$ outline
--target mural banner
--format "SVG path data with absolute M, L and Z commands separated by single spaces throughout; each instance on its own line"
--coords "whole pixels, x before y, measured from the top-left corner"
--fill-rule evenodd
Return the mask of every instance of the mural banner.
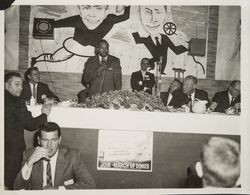
M 100 170 L 106 170 L 127 171 L 135 171 L 152 172 L 153 135 L 153 132 L 129 131 L 100 130 L 98 140 L 98 146 L 97 169 Z
M 206 45 L 208 8 L 207 6 L 166 6 L 162 5 L 158 6 L 143 6 L 99 5 L 51 6 L 38 5 L 31 6 L 30 23 L 29 30 L 30 34 L 29 47 L 29 58 L 30 64 L 37 66 L 41 71 L 64 72 L 73 72 L 80 73 L 84 70 L 84 65 L 88 57 L 95 55 L 95 47 L 100 40 L 104 38 L 110 43 L 110 54 L 119 57 L 123 75 L 131 75 L 131 73 L 140 69 L 140 62 L 143 57 L 150 58 L 152 72 L 156 71 L 154 66 L 161 58 L 162 62 L 162 67 L 161 71 L 163 76 L 174 76 L 172 68 L 181 68 L 186 70 L 185 75 L 191 74 L 204 79 L 206 75 L 202 70 L 201 66 L 194 61 L 192 56 L 187 53 L 188 43 L 192 38 L 204 39 Z M 196 56 L 196 60 L 200 62 L 206 70 L 206 53 L 201 56 Z M 34 36 L 33 33 L 38 27 L 43 36 Z M 51 28 L 52 30 L 45 31 Z M 41 22 L 40 25 L 37 21 Z

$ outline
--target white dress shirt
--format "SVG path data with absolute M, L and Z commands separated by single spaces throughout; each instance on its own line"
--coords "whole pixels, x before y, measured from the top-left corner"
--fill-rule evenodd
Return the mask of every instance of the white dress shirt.
M 55 172 L 56 168 L 57 157 L 58 155 L 58 149 L 57 151 L 53 157 L 51 158 L 50 159 L 51 169 L 52 183 L 54 187 Z M 47 160 L 43 160 L 43 187 L 47 186 L 47 165 L 48 161 Z
M 31 95 L 34 97 L 33 94 L 33 86 L 34 86 L 30 81 L 29 83 L 31 90 Z M 38 84 L 36 82 L 35 87 L 36 93 L 37 95 L 37 86 Z M 38 98 L 36 97 L 35 97 L 36 100 Z

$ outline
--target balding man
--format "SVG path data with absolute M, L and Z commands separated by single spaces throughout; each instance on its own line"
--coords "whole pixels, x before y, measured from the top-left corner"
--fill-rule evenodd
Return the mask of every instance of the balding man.
M 224 113 L 226 109 L 230 108 L 228 107 L 233 107 L 237 109 L 241 108 L 240 107 L 241 98 L 240 95 L 241 82 L 239 80 L 235 80 L 231 82 L 230 85 L 227 90 L 216 93 L 213 98 L 211 106 L 209 108 L 211 111 L 220 112 Z
M 184 80 L 182 89 L 179 89 L 173 92 L 173 97 L 171 102 L 169 104 L 175 107 L 180 107 L 184 105 L 188 105 L 190 102 L 193 106 L 193 103 L 195 99 L 202 100 L 206 100 L 207 102 L 207 107 L 209 106 L 209 102 L 208 93 L 205 91 L 197 88 L 198 79 L 196 77 L 189 75 Z

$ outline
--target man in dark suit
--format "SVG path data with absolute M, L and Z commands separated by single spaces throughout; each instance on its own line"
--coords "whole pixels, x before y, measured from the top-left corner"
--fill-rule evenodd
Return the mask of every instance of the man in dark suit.
M 25 149 L 24 134 L 24 129 L 31 131 L 35 131 L 40 125 L 47 122 L 47 117 L 50 113 L 51 109 L 51 105 L 43 105 L 41 110 L 42 114 L 34 118 L 33 118 L 31 114 L 27 109 L 24 101 L 20 97 L 22 89 L 22 79 L 19 73 L 14 72 L 10 72 L 5 75 L 5 82 L 4 105 L 4 181 L 5 189 L 12 190 L 14 181 L 16 176 L 18 172 L 21 168 L 22 160 L 22 154 Z
M 197 83 L 198 81 L 196 77 L 189 75 L 184 80 L 182 89 L 179 89 L 173 92 L 173 96 L 172 100 L 170 104 L 171 105 L 175 107 L 180 107 L 184 105 L 193 105 L 195 99 L 202 100 L 206 100 L 207 102 L 206 106 L 208 107 L 210 104 L 209 97 L 208 99 L 208 94 L 206 91 L 199 89 L 195 88 L 197 87 Z
M 32 96 L 36 101 L 36 103 L 42 104 L 44 96 L 47 98 L 53 99 L 57 101 L 60 101 L 58 97 L 50 90 L 47 84 L 40 82 L 40 75 L 39 71 L 37 67 L 30 67 L 25 73 L 25 80 L 23 83 L 23 88 L 22 92 L 21 97 L 26 101 L 30 100 Z
M 160 97 L 164 105 L 165 106 L 166 106 L 170 105 L 173 97 L 173 95 L 172 95 L 175 90 L 182 88 L 182 84 L 180 80 L 176 79 L 174 79 L 171 83 L 167 92 L 162 92 L 160 93 Z
M 97 55 L 89 58 L 85 64 L 82 81 L 86 84 L 84 85 L 89 85 L 88 94 L 90 97 L 98 93 L 102 94 L 103 92 L 107 92 L 113 90 L 120 90 L 122 87 L 122 74 L 121 70 L 120 61 L 119 59 L 111 55 L 109 55 L 109 45 L 107 41 L 105 40 L 101 40 L 98 45 L 97 50 L 96 48 Z
M 150 94 L 152 94 L 152 89 L 155 84 L 155 79 L 154 74 L 151 73 L 147 71 L 147 70 L 149 66 L 149 59 L 147 58 L 143 58 L 141 61 L 141 70 L 132 73 L 130 81 L 132 90 L 135 91 L 144 91 Z
M 211 111 L 220 112 L 224 113 L 226 109 L 230 108 L 228 107 L 233 107 L 236 109 L 240 109 L 240 104 L 241 100 L 240 93 L 241 82 L 239 80 L 235 80 L 231 82 L 229 87 L 228 90 L 222 91 L 215 94 L 213 98 L 212 102 L 209 108 Z
M 60 145 L 61 140 L 61 136 L 60 127 L 56 123 L 52 122 L 48 122 L 46 125 L 42 125 L 39 129 L 38 134 L 38 142 L 40 146 L 33 148 L 28 149 L 24 154 L 23 166 L 16 179 L 14 185 L 14 189 L 18 190 L 21 189 L 31 190 L 54 189 L 62 188 L 71 189 L 86 189 L 95 188 L 95 183 L 92 177 L 88 171 L 84 163 L 82 154 L 76 149 L 73 149 L 66 146 Z
M 161 74 L 165 74 L 164 72 L 167 62 L 167 58 L 168 48 L 169 48 L 177 55 L 185 52 L 189 50 L 188 49 L 182 45 L 176 46 L 173 43 L 168 37 L 169 36 L 159 33 L 161 32 L 166 21 L 167 12 L 167 8 L 164 6 L 151 6 L 144 5 L 146 6 L 139 6 L 139 14 L 142 25 L 145 30 L 149 35 L 148 37 L 144 38 L 145 37 L 140 37 L 138 32 L 136 32 L 132 33 L 133 36 L 136 43 L 137 44 L 144 44 L 153 57 L 154 58 L 150 59 L 150 63 L 152 70 L 154 67 L 154 62 L 160 61 L 160 56 L 162 57 L 162 61 Z

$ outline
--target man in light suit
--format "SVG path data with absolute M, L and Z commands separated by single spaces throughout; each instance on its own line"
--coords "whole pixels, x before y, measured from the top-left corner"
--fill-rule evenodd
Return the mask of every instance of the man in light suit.
M 132 73 L 130 83 L 131 83 L 131 87 L 133 91 L 144 91 L 150 94 L 152 94 L 152 89 L 155 84 L 155 79 L 154 74 L 151 73 L 147 71 L 147 70 L 149 66 L 149 59 L 147 58 L 143 58 L 141 61 L 141 70 Z
M 47 97 L 45 98 L 50 98 L 56 100 L 56 101 L 60 101 L 58 97 L 50 90 L 47 84 L 40 82 L 40 75 L 39 71 L 37 67 L 30 67 L 25 73 L 25 80 L 23 83 L 23 88 L 21 96 L 25 101 L 30 100 L 31 97 L 33 96 L 36 101 L 36 103 L 42 104 L 43 102 L 43 97 L 41 96 L 45 95 Z
M 60 145 L 61 140 L 61 136 L 60 127 L 56 123 L 52 122 L 48 122 L 46 125 L 42 125 L 39 129 L 38 134 L 38 143 L 41 145 L 38 147 L 29 149 L 24 152 L 23 165 L 22 169 L 18 174 L 15 181 L 14 186 L 15 190 L 23 189 L 30 190 L 55 189 L 61 188 L 72 189 L 86 189 L 95 188 L 95 183 L 92 177 L 88 171 L 83 161 L 83 157 L 81 153 L 76 149 L 72 149 L 66 146 Z
M 122 87 L 122 74 L 121 70 L 120 61 L 119 59 L 111 55 L 109 55 L 109 45 L 107 41 L 105 40 L 101 40 L 98 45 L 98 46 L 96 50 L 97 55 L 89 58 L 85 64 L 82 81 L 85 85 L 89 85 L 88 94 L 90 97 L 98 93 L 109 92 L 107 91 L 116 90 L 120 90 Z
M 241 84 L 239 80 L 235 80 L 231 82 L 229 87 L 228 90 L 222 91 L 215 94 L 213 98 L 212 102 L 209 108 L 211 111 L 220 112 L 224 113 L 226 109 L 230 108 L 228 107 L 233 107 L 236 109 L 240 109 L 240 104 L 241 100 L 240 91 Z
M 162 34 L 161 32 L 166 21 L 167 13 L 167 8 L 164 6 L 152 6 L 145 5 L 143 6 L 139 6 L 139 14 L 142 25 L 144 29 L 149 35 L 148 37 L 140 37 L 139 33 L 137 32 L 132 33 L 133 36 L 136 43 L 137 44 L 144 44 L 153 57 L 150 61 L 150 65 L 153 70 L 154 68 L 154 62 L 156 62 L 160 60 L 160 56 L 162 56 L 162 61 L 161 74 L 165 74 L 164 72 L 167 62 L 167 58 L 168 48 L 169 48 L 177 55 L 185 52 L 189 50 L 188 49 L 182 45 L 176 46 L 172 42 L 167 35 Z
M 182 89 L 179 89 L 173 92 L 173 95 L 172 100 L 169 105 L 176 107 L 182 107 L 180 106 L 191 104 L 192 106 L 195 100 L 195 99 L 202 100 L 206 100 L 207 102 L 206 106 L 208 107 L 210 104 L 209 98 L 208 97 L 208 93 L 205 91 L 197 88 L 198 79 L 195 77 L 191 75 L 190 75 L 186 77 L 185 76 Z

